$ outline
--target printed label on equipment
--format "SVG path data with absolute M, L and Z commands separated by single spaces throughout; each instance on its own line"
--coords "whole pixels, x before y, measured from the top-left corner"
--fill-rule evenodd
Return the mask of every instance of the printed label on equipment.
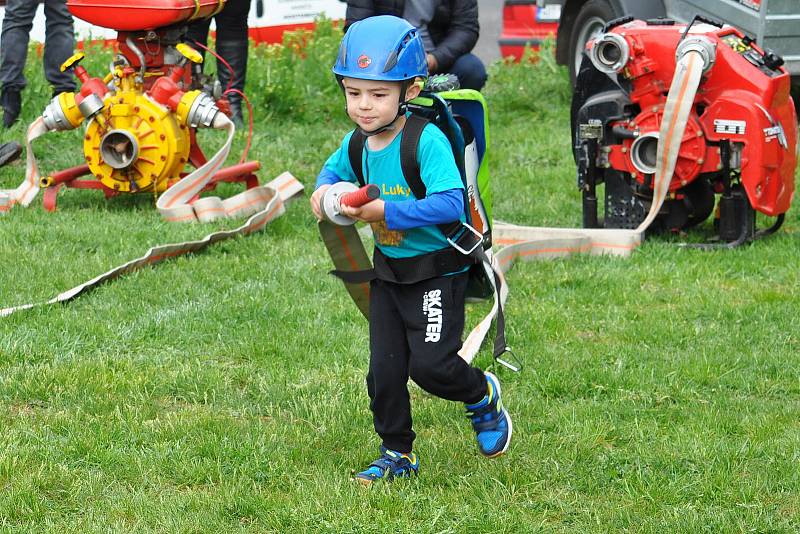
M 590 119 L 588 123 L 580 124 L 579 127 L 579 139 L 601 139 L 603 132 L 603 124 L 600 120 L 594 119 Z
M 728 134 L 744 135 L 746 130 L 746 122 L 734 120 L 714 119 L 714 129 L 715 133 Z
M 766 142 L 770 142 L 777 139 L 779 143 L 784 149 L 788 149 L 788 141 L 785 135 L 782 125 L 777 124 L 770 127 L 762 129 L 764 133 Z
M 561 14 L 562 6 L 558 4 L 549 4 L 542 7 L 537 8 L 537 14 L 536 18 L 538 22 L 558 22 L 560 18 Z

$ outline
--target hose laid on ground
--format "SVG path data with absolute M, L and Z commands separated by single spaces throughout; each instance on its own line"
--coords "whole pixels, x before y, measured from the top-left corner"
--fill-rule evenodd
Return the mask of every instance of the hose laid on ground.
M 222 148 L 203 165 L 167 189 L 156 202 L 157 209 L 166 220 L 175 222 L 210 221 L 225 217 L 239 217 L 253 214 L 244 224 L 235 229 L 212 233 L 199 240 L 157 246 L 150 249 L 141 257 L 118 266 L 45 302 L 26 304 L 0 309 L 0 317 L 5 317 L 19 311 L 43 305 L 67 302 L 109 280 L 139 269 L 174 257 L 199 251 L 217 242 L 241 235 L 245 236 L 261 229 L 268 223 L 285 212 L 284 203 L 304 190 L 303 185 L 288 172 L 283 173 L 267 184 L 246 191 L 224 200 L 214 197 L 203 198 L 190 202 L 213 178 L 216 171 L 221 167 L 229 153 L 235 131 L 233 123 L 222 113 L 217 113 L 211 127 L 226 130 L 228 135 Z M 10 209 L 16 202 L 26 206 L 34 199 L 39 189 L 39 172 L 31 146 L 32 141 L 47 131 L 40 116 L 28 129 L 26 179 L 18 188 L 5 195 L 0 195 L 0 212 L 4 198 L 9 199 L 5 205 Z
M 26 166 L 25 179 L 16 189 L 8 190 L 0 190 L 0 215 L 7 214 L 17 203 L 27 207 L 39 193 L 40 175 L 31 144 L 33 140 L 43 135 L 49 131 L 45 125 L 43 117 L 39 117 L 29 126 L 26 138 Z
M 509 290 L 503 276 L 517 260 L 529 261 L 559 258 L 581 253 L 627 256 L 643 241 L 644 233 L 658 214 L 665 199 L 677 160 L 683 135 L 704 69 L 709 67 L 700 53 L 690 49 L 679 59 L 667 99 L 660 129 L 652 205 L 646 219 L 634 230 L 528 227 L 496 222 L 492 230 L 493 242 L 501 247 L 492 254 L 487 250 L 491 263 L 483 262 L 487 277 L 496 288 L 494 273 L 500 279 L 500 291 L 495 290 L 493 308 L 473 329 L 466 338 L 458 354 L 468 363 L 474 359 L 498 313 L 499 305 L 505 305 Z M 371 268 L 371 264 L 360 236 L 353 226 L 339 226 L 324 221 L 319 224 L 322 237 L 338 271 L 357 271 Z M 369 303 L 369 284 L 344 284 L 355 303 L 366 317 Z M 499 362 L 515 370 L 514 366 L 498 357 Z
M 573 229 L 518 226 L 499 222 L 493 226 L 493 242 L 503 246 L 494 253 L 493 268 L 501 273 L 506 273 L 517 260 L 528 261 L 560 258 L 580 253 L 617 255 L 627 257 L 642 242 L 645 232 L 658 214 L 668 191 L 680 150 L 682 139 L 700 81 L 706 65 L 703 57 L 698 51 L 690 50 L 678 60 L 668 96 L 660 128 L 657 152 L 657 163 L 653 186 L 653 199 L 647 217 L 635 230 L 615 229 Z M 459 354 L 470 363 L 477 353 L 497 312 L 499 299 L 504 305 L 508 292 L 504 282 L 499 296 L 495 290 L 495 300 L 493 308 L 468 335 Z
M 252 188 L 224 200 L 217 197 L 206 197 L 190 202 L 212 179 L 224 162 L 230 150 L 236 128 L 232 121 L 222 113 L 217 113 L 211 128 L 226 130 L 228 136 L 223 147 L 203 165 L 173 185 L 160 196 L 156 204 L 157 209 L 166 220 L 172 222 L 208 222 L 225 217 L 241 217 L 263 210 L 274 196 L 274 191 L 269 185 Z M 295 180 L 298 189 L 293 194 L 303 191 L 302 185 Z

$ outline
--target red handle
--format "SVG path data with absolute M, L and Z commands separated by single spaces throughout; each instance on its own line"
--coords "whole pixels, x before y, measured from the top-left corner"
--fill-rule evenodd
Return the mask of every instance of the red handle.
M 367 184 L 356 191 L 342 195 L 340 199 L 340 205 L 346 205 L 352 207 L 360 207 L 380 197 L 380 190 L 378 186 L 374 184 Z

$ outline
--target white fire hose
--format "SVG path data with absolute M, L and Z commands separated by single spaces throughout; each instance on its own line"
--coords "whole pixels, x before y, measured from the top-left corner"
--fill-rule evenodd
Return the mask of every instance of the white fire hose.
M 701 46 L 700 50 L 693 48 L 698 37 L 683 42 L 687 45 L 679 48 L 677 65 L 664 110 L 659 137 L 652 204 L 645 220 L 635 230 L 528 227 L 496 222 L 492 231 L 493 241 L 498 247 L 493 253 L 486 251 L 491 263 L 484 262 L 487 279 L 494 283 L 496 273 L 501 281 L 499 295 L 496 289 L 493 308 L 473 329 L 466 338 L 458 354 L 466 361 L 471 362 L 479 350 L 493 321 L 497 317 L 500 304 L 505 305 L 509 290 L 503 276 L 517 260 L 529 261 L 565 257 L 576 253 L 605 254 L 628 256 L 642 242 L 644 233 L 658 214 L 668 191 L 680 149 L 681 141 L 702 75 L 713 63 L 713 54 Z M 323 221 L 320 225 L 321 235 L 337 269 L 341 271 L 361 271 L 372 267 L 358 232 L 351 226 L 343 226 Z M 369 283 L 345 283 L 345 287 L 360 310 L 366 315 L 369 298 Z M 498 357 L 498 362 L 517 371 L 514 365 Z
M 668 191 L 680 150 L 681 142 L 703 72 L 709 69 L 713 61 L 709 56 L 694 48 L 687 46 L 682 50 L 678 48 L 678 60 L 666 103 L 659 133 L 656 170 L 654 179 L 652 204 L 645 220 L 635 230 L 617 229 L 602 229 L 527 227 L 498 222 L 493 228 L 493 242 L 501 246 L 494 254 L 492 267 L 502 274 L 509 270 L 517 260 L 529 261 L 559 258 L 579 253 L 620 255 L 626 257 L 642 242 L 645 232 L 658 214 Z M 477 353 L 497 312 L 499 297 L 504 306 L 508 293 L 507 286 L 504 280 L 499 296 L 495 293 L 495 301 L 492 309 L 468 335 L 459 353 L 467 362 L 471 362 Z
M 229 153 L 235 131 L 234 125 L 223 113 L 217 112 L 208 125 L 216 129 L 224 129 L 228 133 L 226 141 L 222 148 L 203 165 L 173 185 L 160 196 L 156 204 L 158 210 L 166 220 L 176 222 L 206 222 L 225 217 L 239 217 L 252 215 L 244 224 L 234 229 L 212 233 L 199 240 L 162 245 L 151 248 L 141 257 L 118 266 L 45 302 L 26 304 L 0 309 L 0 318 L 19 311 L 42 305 L 67 302 L 105 282 L 126 273 L 178 256 L 199 251 L 217 242 L 241 235 L 247 235 L 262 229 L 265 225 L 285 212 L 284 203 L 304 190 L 303 185 L 288 172 L 284 172 L 267 184 L 246 191 L 224 200 L 214 197 L 202 198 L 189 203 L 213 178 Z M 0 191 L 0 213 L 7 212 L 17 203 L 27 207 L 39 192 L 40 175 L 31 145 L 32 141 L 50 130 L 45 126 L 43 118 L 39 117 L 30 125 L 26 140 L 27 156 L 25 181 L 16 189 Z
M 26 138 L 26 167 L 25 178 L 21 184 L 15 189 L 7 190 L 0 190 L 0 215 L 6 214 L 17 204 L 24 206 L 28 206 L 39 193 L 40 176 L 34 154 L 31 145 L 32 141 L 50 131 L 45 125 L 43 117 L 39 117 L 29 126 Z

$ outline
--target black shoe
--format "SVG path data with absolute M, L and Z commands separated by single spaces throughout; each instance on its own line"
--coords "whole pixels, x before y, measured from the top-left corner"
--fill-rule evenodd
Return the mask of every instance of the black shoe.
M 236 89 L 243 92 L 245 86 L 248 55 L 248 41 L 237 41 L 223 40 L 216 43 L 215 48 L 217 53 L 228 62 L 234 72 L 232 73 L 222 65 L 218 66 L 218 78 L 224 89 L 228 87 L 228 83 L 233 79 L 230 85 L 231 89 Z M 241 96 L 235 93 L 228 93 L 228 99 L 231 105 L 231 119 L 237 127 L 242 127 L 244 123 L 241 106 L 242 102 Z
M 0 167 L 1 167 L 19 158 L 22 151 L 22 147 L 17 141 L 11 141 L 0 144 Z
M 2 106 L 4 112 L 3 117 L 3 124 L 5 128 L 8 128 L 14 124 L 19 117 L 21 110 L 21 95 L 18 90 L 10 89 L 4 89 L 0 95 L 0 106 Z
M 231 119 L 234 124 L 237 128 L 243 128 L 244 124 L 242 111 L 241 100 L 240 98 L 233 98 L 233 95 L 228 95 L 229 102 L 231 114 Z

